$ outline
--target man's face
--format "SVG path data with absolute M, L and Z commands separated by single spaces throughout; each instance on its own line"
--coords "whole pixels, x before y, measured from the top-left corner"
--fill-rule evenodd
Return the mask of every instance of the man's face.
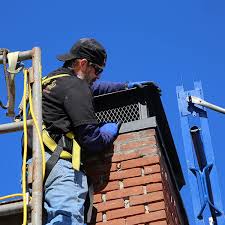
M 92 85 L 96 80 L 100 78 L 100 73 L 101 75 L 102 70 L 99 66 L 90 62 L 86 61 L 86 64 L 84 70 L 84 79 L 89 83 L 87 84 Z

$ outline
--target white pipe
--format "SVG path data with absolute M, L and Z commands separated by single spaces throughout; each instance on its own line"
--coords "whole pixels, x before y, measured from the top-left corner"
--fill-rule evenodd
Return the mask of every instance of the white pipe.
M 225 109 L 223 108 L 210 103 L 200 98 L 193 96 L 188 96 L 186 100 L 188 101 L 186 102 L 189 102 L 203 106 L 215 111 L 225 114 Z

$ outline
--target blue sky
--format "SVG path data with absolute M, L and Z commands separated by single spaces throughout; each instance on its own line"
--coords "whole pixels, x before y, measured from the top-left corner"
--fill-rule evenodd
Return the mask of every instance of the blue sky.
M 193 81 L 201 80 L 206 101 L 225 107 L 224 95 L 225 71 L 225 33 L 224 29 L 225 15 L 225 1 L 196 1 L 192 0 L 186 1 L 156 1 L 144 0 L 140 1 L 128 0 L 120 1 L 116 0 L 112 1 L 95 0 L 77 1 L 68 0 L 64 1 L 24 0 L 18 1 L 12 0 L 1 2 L 1 15 L 2 21 L 1 26 L 0 47 L 8 48 L 12 51 L 23 50 L 28 50 L 35 46 L 40 46 L 42 50 L 43 75 L 47 73 L 61 65 L 55 58 L 56 55 L 66 52 L 76 40 L 82 37 L 93 37 L 100 41 L 106 48 L 108 53 L 107 67 L 102 75 L 102 80 L 120 81 L 152 80 L 158 83 L 162 90 L 162 99 L 169 123 L 180 158 L 183 163 L 184 158 L 181 131 L 176 96 L 176 86 L 183 84 L 188 89 L 193 89 Z M 21 161 L 20 146 L 20 134 L 16 134 L 6 135 L 0 135 L 1 152 L 0 163 L 0 179 L 2 184 L 0 188 L 0 196 L 20 191 L 20 165 Z M 225 155 L 223 141 L 223 132 L 225 121 L 225 115 L 210 111 L 208 113 L 213 146 L 221 183 L 223 190 L 221 195 L 225 196 L 225 186 L 223 176 Z M 0 99 L 6 101 L 5 83 L 1 67 L 0 70 Z M 17 75 L 17 81 L 18 85 L 17 92 L 20 97 L 22 93 L 21 75 Z M 5 117 L 5 112 L 0 109 L 0 123 L 10 122 Z M 183 195 L 188 195 L 188 186 L 182 190 Z M 225 204 L 225 197 L 222 198 Z

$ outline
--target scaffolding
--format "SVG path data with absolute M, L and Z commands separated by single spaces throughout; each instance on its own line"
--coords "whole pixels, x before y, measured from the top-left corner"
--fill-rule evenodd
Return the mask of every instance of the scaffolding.
M 42 224 L 42 208 L 43 186 L 42 162 L 41 145 L 38 138 L 38 134 L 37 129 L 33 129 L 33 141 L 32 152 L 33 156 L 32 171 L 32 200 L 28 202 L 28 206 L 31 210 L 31 221 L 32 225 L 38 225 Z M 29 71 L 29 80 L 32 81 L 32 99 L 35 103 L 33 109 L 34 107 L 34 114 L 36 118 L 38 126 L 38 130 L 42 133 L 42 104 L 41 71 L 41 48 L 35 47 L 31 50 L 18 52 L 18 63 L 27 60 L 32 60 L 32 65 Z M 14 80 L 9 77 L 5 78 L 10 80 L 7 82 L 8 102 L 5 107 L 1 104 L 2 108 L 8 109 L 7 116 L 14 116 L 14 95 L 15 93 L 13 88 L 14 86 Z M 0 221 L 2 216 L 6 216 L 11 214 L 16 211 L 21 211 L 21 203 L 17 202 L 9 202 L 0 206 Z M 19 131 L 24 129 L 23 122 L 11 122 L 13 123 L 1 124 L 0 127 L 0 134 L 1 134 Z M 8 63 L 10 62 L 5 51 L 5 54 L 0 55 L 0 64 L 4 64 L 4 70 L 6 73 L 5 67 L 7 62 Z M 27 120 L 27 126 L 31 128 L 34 124 L 32 119 Z M 8 75 L 11 75 L 9 70 Z

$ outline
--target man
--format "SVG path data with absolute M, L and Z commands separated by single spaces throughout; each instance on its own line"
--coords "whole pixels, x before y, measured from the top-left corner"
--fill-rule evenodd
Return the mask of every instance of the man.
M 114 123 L 107 123 L 101 126 L 98 124 L 93 107 L 93 95 L 97 95 L 133 87 L 141 82 L 129 83 L 123 83 L 95 82 L 99 77 L 105 66 L 107 57 L 106 51 L 102 45 L 94 39 L 90 38 L 83 38 L 74 44 L 69 53 L 57 57 L 59 60 L 64 62 L 64 66 L 49 74 L 46 78 L 52 78 L 48 83 L 43 85 L 43 121 L 46 127 L 48 134 L 58 143 L 67 133 L 72 131 L 75 135 L 75 139 L 81 147 L 81 155 L 85 155 L 86 152 L 93 154 L 106 150 L 113 142 L 118 134 L 118 124 Z M 85 174 L 82 170 L 75 170 L 71 160 L 59 158 L 55 164 L 47 175 L 44 185 L 44 207 L 47 213 L 46 225 L 60 224 L 67 225 L 84 225 L 84 205 L 88 190 L 87 178 Z M 46 146 L 46 156 L 47 164 L 53 153 Z

